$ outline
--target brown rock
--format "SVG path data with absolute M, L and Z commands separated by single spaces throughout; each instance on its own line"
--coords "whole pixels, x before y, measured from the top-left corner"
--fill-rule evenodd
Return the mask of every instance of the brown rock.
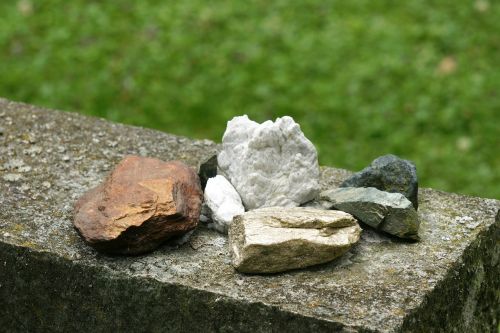
M 125 254 L 138 254 L 153 250 L 166 240 L 174 236 L 181 235 L 193 229 L 197 226 L 201 207 L 202 195 L 199 178 L 195 172 L 183 163 L 178 161 L 164 162 L 158 159 L 134 156 L 127 156 L 119 163 L 102 184 L 84 194 L 75 204 L 74 225 L 86 241 L 96 249 L 103 252 Z

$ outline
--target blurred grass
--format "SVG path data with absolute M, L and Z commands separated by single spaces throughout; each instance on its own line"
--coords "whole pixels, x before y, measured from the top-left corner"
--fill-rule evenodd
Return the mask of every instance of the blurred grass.
M 0 4 L 0 96 L 30 103 L 106 117 L 112 120 L 155 128 L 177 134 L 220 141 L 228 119 L 246 112 L 253 120 L 262 121 L 284 115 L 292 115 L 318 148 L 321 164 L 359 170 L 381 154 L 394 153 L 416 162 L 422 186 L 486 197 L 500 198 L 500 3 L 496 1 L 376 1 L 362 0 L 325 2 L 309 0 L 239 1 L 174 1 L 2 0 Z

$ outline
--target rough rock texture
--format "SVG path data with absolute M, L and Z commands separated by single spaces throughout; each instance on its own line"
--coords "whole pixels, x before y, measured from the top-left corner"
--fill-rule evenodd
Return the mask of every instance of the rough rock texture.
M 354 174 L 342 183 L 340 187 L 373 187 L 383 191 L 402 194 L 411 201 L 415 209 L 418 209 L 418 181 L 416 168 L 413 162 L 402 159 L 394 155 L 388 154 L 377 158 L 366 168 Z
M 145 256 L 130 257 L 101 255 L 82 241 L 72 224 L 72 205 L 87 189 L 96 186 L 125 155 L 136 154 L 156 157 L 162 160 L 181 160 L 194 167 L 215 153 L 218 146 L 209 141 L 194 141 L 151 130 L 111 123 L 70 113 L 57 112 L 0 100 L 0 124 L 5 130 L 0 142 L 0 329 L 7 332 L 166 332 L 298 332 L 490 332 L 496 329 L 499 316 L 500 264 L 500 219 L 495 220 L 500 201 L 466 196 L 421 188 L 419 194 L 420 242 L 401 242 L 370 230 L 364 230 L 359 243 L 337 260 L 319 266 L 267 276 L 240 274 L 233 269 L 226 237 L 201 225 L 195 231 L 187 243 L 177 248 L 168 244 Z M 336 187 L 351 174 L 345 170 L 321 168 L 321 186 L 323 190 Z M 2 178 L 7 174 L 20 175 L 19 180 L 7 181 Z M 24 169 L 11 165 L 11 160 L 22 160 Z
M 209 223 L 213 220 L 211 220 L 211 215 L 212 213 L 206 202 L 204 201 L 202 204 L 200 213 L 200 217 L 199 221 L 203 223 Z
M 329 205 L 328 209 L 333 208 L 347 212 L 353 215 L 365 224 L 393 235 L 402 238 L 407 238 L 417 240 L 419 239 L 418 235 L 419 221 L 417 213 L 413 207 L 411 202 L 399 193 L 392 193 L 386 192 L 373 188 L 358 188 L 348 187 L 334 189 L 322 192 L 319 198 L 323 206 Z
M 238 271 L 246 273 L 273 273 L 311 266 L 331 261 L 347 252 L 360 239 L 361 229 L 352 215 L 339 211 L 332 211 L 301 207 L 268 207 L 250 211 L 242 215 L 236 216 L 229 232 L 229 246 L 232 252 L 232 264 Z
M 319 186 L 319 171 L 317 153 L 315 147 L 303 134 L 299 125 L 295 123 L 291 117 L 278 118 L 275 122 L 269 121 L 259 124 L 250 120 L 246 115 L 233 118 L 228 124 L 222 140 L 222 150 L 218 156 L 218 163 L 221 171 L 237 190 L 247 210 L 269 206 L 297 206 L 312 199 L 318 194 Z
M 208 207 L 211 211 L 212 227 L 216 230 L 222 233 L 227 233 L 229 225 L 233 222 L 233 217 L 236 215 L 243 214 L 245 211 L 239 195 L 229 181 L 224 177 L 220 175 L 209 179 L 206 186 L 204 196 Z
M 195 172 L 185 164 L 178 161 L 166 162 L 153 158 L 134 156 L 127 156 L 117 165 L 103 183 L 85 193 L 75 204 L 74 225 L 89 244 L 98 250 L 104 252 L 124 254 L 138 254 L 150 251 L 156 248 L 167 239 L 184 234 L 197 226 L 200 212 L 202 195 L 199 179 Z
M 208 179 L 216 176 L 217 174 L 217 155 L 213 155 L 208 159 L 200 164 L 198 175 L 199 175 L 202 189 L 204 190 L 206 186 Z

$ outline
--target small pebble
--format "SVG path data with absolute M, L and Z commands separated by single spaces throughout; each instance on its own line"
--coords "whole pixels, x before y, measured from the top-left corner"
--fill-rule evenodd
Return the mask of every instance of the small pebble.
M 12 174 L 7 174 L 3 176 L 3 179 L 6 181 L 10 182 L 14 182 L 18 181 L 22 179 L 22 175 L 16 174 L 14 174 L 10 173 Z
M 199 220 L 199 221 L 203 223 L 207 223 L 210 221 L 210 217 L 209 219 L 208 217 L 204 215 L 200 215 Z
M 472 230 L 478 227 L 481 223 L 479 222 L 470 222 L 472 223 L 468 223 L 466 226 L 466 228 L 470 229 L 471 230 Z
M 29 148 L 25 150 L 24 149 L 24 154 L 33 157 L 38 154 L 41 153 L 42 149 L 42 148 L 37 146 L 33 146 Z
M 23 166 L 24 165 L 24 161 L 20 159 L 13 159 L 8 162 L 4 164 L 4 168 L 9 169 L 16 169 Z
M 447 257 L 443 254 L 437 254 L 436 256 L 438 260 L 442 260 L 446 258 Z
M 33 169 L 29 166 L 21 166 L 23 167 L 19 167 L 18 170 L 18 171 L 23 173 L 25 172 L 29 172 Z
M 48 189 L 52 188 L 51 187 L 51 183 L 47 181 L 44 181 L 42 184 L 42 186 Z
M 454 221 L 459 224 L 464 224 L 469 221 L 473 221 L 473 218 L 469 216 L 458 216 L 456 217 L 455 217 Z
M 62 158 L 63 161 L 65 162 L 69 162 L 70 161 L 70 157 L 68 155 L 64 155 Z

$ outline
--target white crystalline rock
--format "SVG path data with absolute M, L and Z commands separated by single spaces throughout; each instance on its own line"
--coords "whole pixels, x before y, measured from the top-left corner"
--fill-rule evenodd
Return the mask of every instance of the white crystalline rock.
M 319 190 L 319 178 L 320 174 L 316 149 L 312 143 L 305 137 L 298 124 L 289 116 L 277 118 L 275 122 L 269 121 L 259 124 L 251 120 L 245 115 L 234 118 L 228 122 L 222 141 L 222 150 L 218 156 L 218 164 L 220 169 L 237 190 L 247 210 L 263 207 L 274 206 L 290 207 L 297 206 L 315 198 Z
M 235 215 L 243 214 L 245 211 L 239 195 L 235 189 L 227 179 L 220 175 L 216 175 L 218 176 L 208 179 L 204 194 L 205 201 L 212 214 L 212 222 L 211 227 L 222 233 L 227 233 L 228 227 L 232 222 Z

